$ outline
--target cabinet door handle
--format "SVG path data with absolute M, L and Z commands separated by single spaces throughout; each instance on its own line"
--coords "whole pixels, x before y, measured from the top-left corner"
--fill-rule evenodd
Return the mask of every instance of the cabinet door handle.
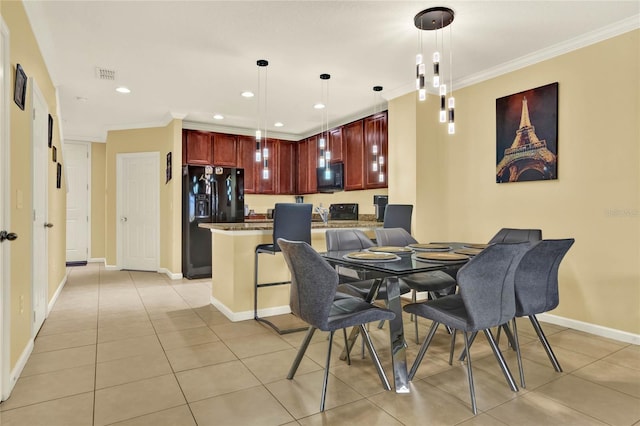
M 54 225 L 51 223 L 49 223 L 45 222 L 44 226 L 47 228 L 52 228 Z

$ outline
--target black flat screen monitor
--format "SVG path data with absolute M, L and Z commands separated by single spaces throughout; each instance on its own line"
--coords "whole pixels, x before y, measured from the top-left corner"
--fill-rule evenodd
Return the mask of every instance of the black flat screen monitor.
M 344 167 L 343 162 L 329 164 L 329 169 L 323 168 L 317 168 L 317 188 L 318 192 L 331 192 L 342 191 L 344 188 L 344 175 L 343 171 Z

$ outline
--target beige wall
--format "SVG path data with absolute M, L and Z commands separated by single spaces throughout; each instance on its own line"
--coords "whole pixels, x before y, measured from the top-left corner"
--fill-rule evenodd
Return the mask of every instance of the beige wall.
M 92 143 L 91 148 L 91 237 L 90 258 L 95 259 L 104 259 L 106 246 L 105 235 L 105 219 L 106 215 L 105 211 L 106 203 L 106 143 Z
M 575 238 L 576 242 L 560 267 L 560 306 L 552 313 L 562 317 L 636 334 L 640 333 L 640 154 L 640 31 L 636 30 L 623 35 L 457 91 L 456 136 L 447 136 L 445 127 L 437 122 L 437 102 L 432 95 L 425 104 L 417 104 L 414 93 L 390 101 L 390 169 L 394 174 L 414 156 L 406 154 L 417 140 L 415 179 L 419 186 L 416 194 L 400 185 L 390 186 L 390 196 L 416 202 L 417 237 L 422 241 L 447 240 L 486 242 L 501 227 L 542 228 L 544 238 Z M 495 99 L 546 84 L 559 82 L 558 180 L 553 181 L 495 184 Z M 416 124 L 398 127 L 393 118 L 417 115 Z M 603 67 L 611 71 L 603 81 Z
M 10 101 L 10 136 L 11 166 L 10 181 L 11 205 L 10 212 L 11 218 L 10 229 L 18 234 L 19 238 L 11 244 L 11 282 L 9 283 L 11 295 L 11 313 L 10 366 L 12 370 L 31 339 L 32 297 L 31 280 L 32 220 L 32 175 L 31 160 L 32 156 L 31 141 L 31 84 L 28 84 L 25 110 L 20 110 L 14 102 Z M 55 91 L 21 2 L 3 2 L 0 7 L 0 12 L 9 29 L 10 39 L 11 88 L 13 88 L 16 64 L 20 63 L 28 77 L 35 79 L 47 103 L 49 111 L 54 119 L 53 146 L 57 147 L 58 162 L 64 163 L 63 154 L 60 143 Z M 49 206 L 47 220 L 55 225 L 48 232 L 48 276 L 49 298 L 51 298 L 65 277 L 66 211 L 66 191 L 63 178 L 62 189 L 55 189 L 56 169 L 54 162 L 49 162 L 48 173 L 48 198 Z
M 116 155 L 122 153 L 145 152 L 160 152 L 160 168 L 158 172 L 158 179 L 160 202 L 160 268 L 171 273 L 180 273 L 181 269 L 181 203 L 180 199 L 181 189 L 181 134 L 182 124 L 180 120 L 172 120 L 167 126 L 159 128 L 151 128 L 115 131 L 109 131 L 107 138 L 105 160 L 106 182 L 105 192 L 106 196 L 105 207 L 105 254 L 107 265 L 117 265 L 116 214 Z M 165 164 L 167 152 L 172 152 L 173 179 L 165 184 Z

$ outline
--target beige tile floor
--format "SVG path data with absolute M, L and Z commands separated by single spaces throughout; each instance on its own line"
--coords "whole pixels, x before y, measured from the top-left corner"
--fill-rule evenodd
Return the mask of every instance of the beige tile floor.
M 209 304 L 210 280 L 172 281 L 157 273 L 106 271 L 99 264 L 71 268 L 68 281 L 35 342 L 34 350 L 10 398 L 0 405 L 0 425 L 62 425 L 365 425 L 640 425 L 640 347 L 546 324 L 546 331 L 565 372 L 555 373 L 527 321 L 519 322 L 527 385 L 517 393 L 510 391 L 484 339 L 480 337 L 472 349 L 479 415 L 471 415 L 465 369 L 460 362 L 448 366 L 448 335 L 440 330 L 406 395 L 383 390 L 370 360 L 355 356 L 350 366 L 333 356 L 326 411 L 319 414 L 319 398 L 327 341 L 324 333 L 317 333 L 293 381 L 285 378 L 304 332 L 280 336 L 255 321 L 232 323 Z M 387 331 L 372 327 L 372 337 L 388 374 L 391 370 Z M 413 326 L 407 316 L 408 362 L 413 362 L 418 349 L 413 339 Z M 512 350 L 503 349 L 514 374 L 518 372 Z M 342 348 L 342 339 L 336 338 L 334 356 Z M 419 321 L 422 337 L 428 325 L 426 320 Z

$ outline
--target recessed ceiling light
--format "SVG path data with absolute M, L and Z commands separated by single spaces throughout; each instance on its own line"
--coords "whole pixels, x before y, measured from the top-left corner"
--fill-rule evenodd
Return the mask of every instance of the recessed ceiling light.
M 325 107 L 325 105 L 321 103 L 318 103 L 314 104 L 313 108 L 316 109 L 324 109 Z
M 117 87 L 115 90 L 120 93 L 127 94 L 131 92 L 131 90 L 126 87 L 122 86 L 121 87 Z
M 281 122 L 277 122 L 273 124 L 275 125 L 273 126 L 278 127 L 282 127 L 285 125 Z
M 245 91 L 241 93 L 241 96 L 246 98 L 250 98 L 254 97 L 254 93 L 250 91 Z
M 224 119 L 224 116 L 220 114 L 216 114 L 212 117 L 217 120 L 221 120 Z

